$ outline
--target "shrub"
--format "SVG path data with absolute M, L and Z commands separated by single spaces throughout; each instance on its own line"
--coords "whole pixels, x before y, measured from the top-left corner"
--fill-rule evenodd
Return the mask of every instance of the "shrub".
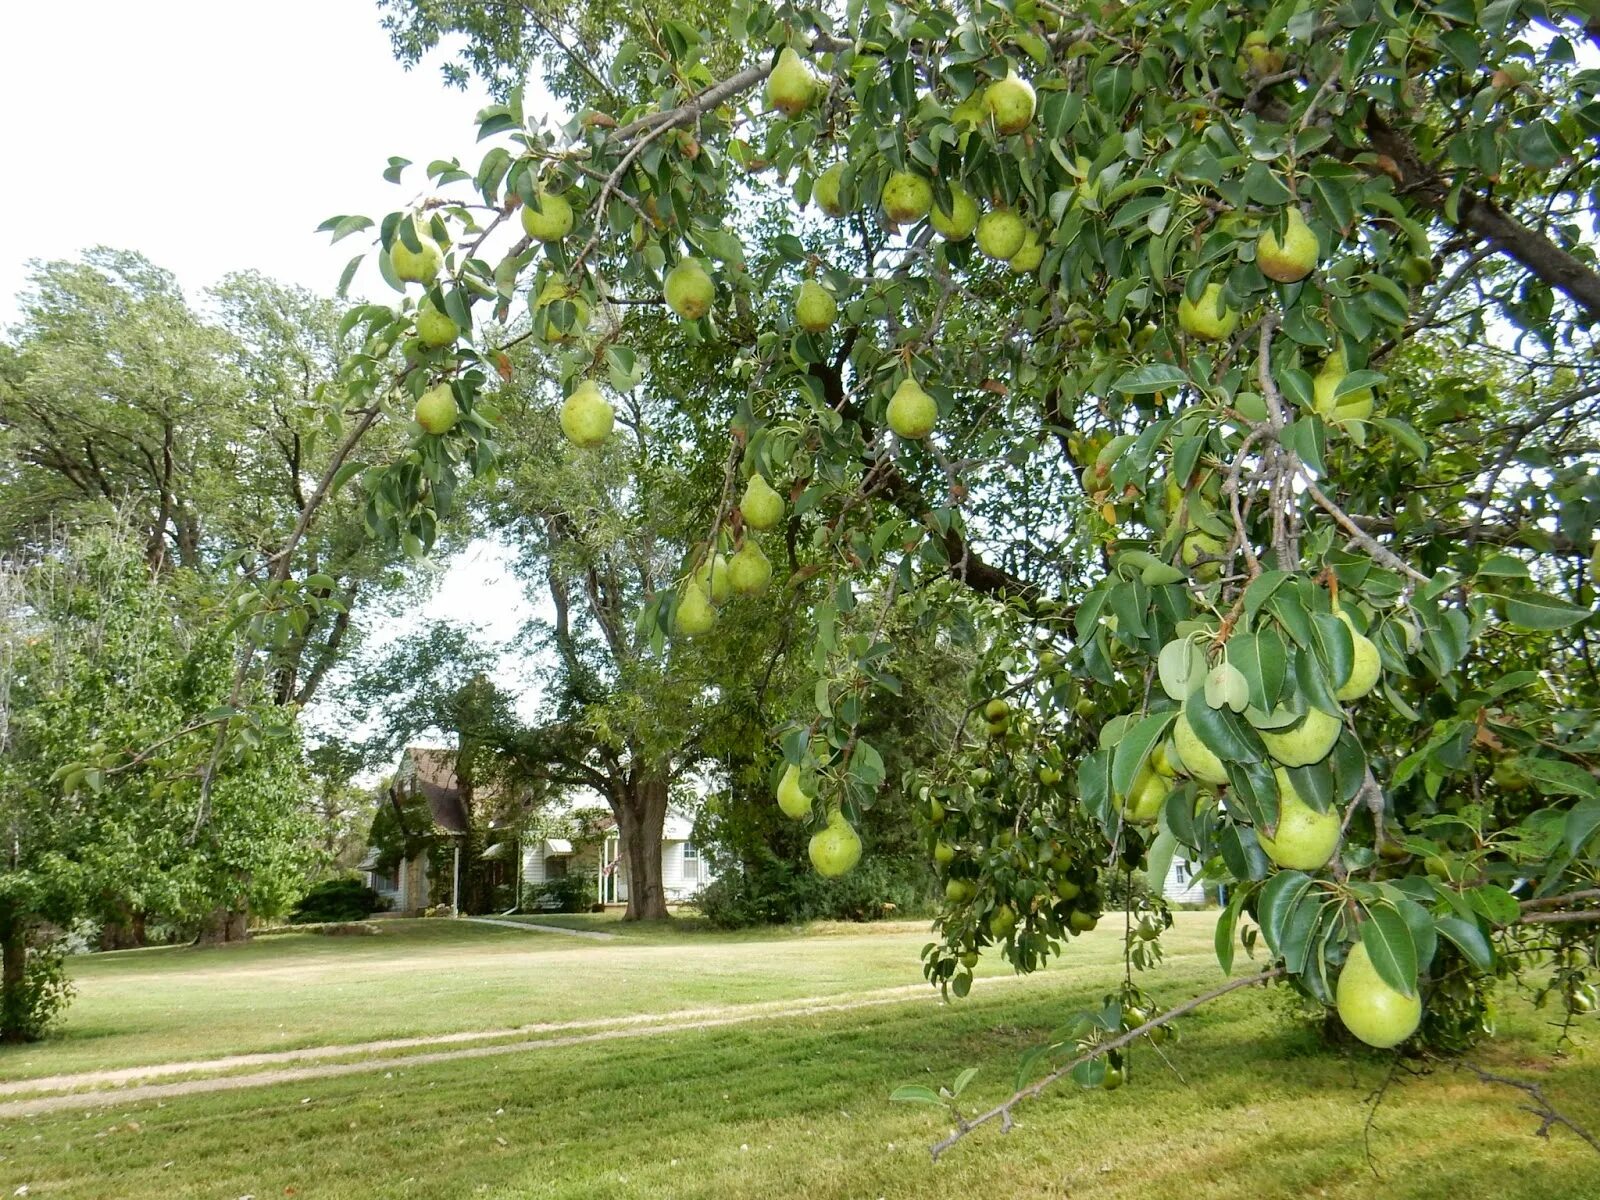
M 27 947 L 21 986 L 6 993 L 3 999 L 5 1010 L 0 1016 L 0 1029 L 5 1029 L 5 1041 L 36 1041 L 44 1036 L 70 1001 L 74 989 L 65 972 L 65 955 L 63 942 L 58 939 Z
M 359 921 L 384 908 L 385 902 L 376 892 L 357 879 L 347 878 L 325 881 L 314 886 L 301 900 L 289 917 L 290 924 L 333 923 Z
M 594 902 L 596 884 L 593 876 L 580 873 L 573 873 L 561 878 L 549 880 L 542 884 L 530 885 L 523 890 L 523 910 L 570 913 L 585 912 Z
M 893 857 L 866 857 L 849 874 L 837 879 L 826 879 L 800 863 L 768 854 L 742 869 L 729 871 L 702 890 L 694 902 L 711 924 L 725 928 L 826 919 L 864 921 L 919 914 L 928 910 L 927 873 L 922 864 Z

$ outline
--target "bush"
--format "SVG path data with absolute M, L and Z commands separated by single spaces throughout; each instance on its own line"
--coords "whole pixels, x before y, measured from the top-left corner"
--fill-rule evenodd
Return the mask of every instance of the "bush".
M 596 885 L 593 877 L 579 872 L 557 879 L 553 879 L 541 884 L 531 885 L 524 889 L 522 906 L 524 910 L 550 912 L 575 913 L 588 911 L 594 901 Z
M 928 910 L 927 873 L 922 864 L 893 857 L 864 857 L 857 867 L 839 879 L 827 879 L 810 870 L 809 865 L 765 855 L 756 864 L 724 874 L 701 891 L 694 903 L 711 924 L 724 928 L 818 920 L 865 921 L 920 914 Z
M 21 986 L 3 997 L 4 1011 L 0 1013 L 0 1030 L 4 1031 L 3 1041 L 37 1041 L 46 1034 L 70 1001 L 74 989 L 66 974 L 63 941 L 57 940 L 27 947 Z
M 336 879 L 317 884 L 302 898 L 288 919 L 291 924 L 334 923 L 360 921 L 385 908 L 385 902 L 375 891 L 357 879 Z

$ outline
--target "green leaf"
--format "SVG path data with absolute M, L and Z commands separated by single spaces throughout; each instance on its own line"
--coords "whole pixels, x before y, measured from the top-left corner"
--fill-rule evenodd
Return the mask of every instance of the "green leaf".
M 1366 948 L 1375 970 L 1384 982 L 1407 997 L 1415 996 L 1418 970 L 1416 949 L 1407 923 L 1397 910 L 1386 902 L 1378 902 L 1367 906 L 1368 919 L 1361 925 L 1361 942 Z
M 1574 605 L 1558 598 L 1539 593 L 1521 593 L 1505 597 L 1508 622 L 1524 629 L 1547 631 L 1563 629 L 1590 616 L 1591 610 Z
M 1121 796 L 1129 792 L 1139 771 L 1144 765 L 1151 749 L 1165 734 L 1177 714 L 1173 709 L 1144 717 L 1121 738 L 1115 748 L 1111 776 L 1111 783 L 1114 794 Z
M 944 1107 L 945 1101 L 932 1089 L 923 1085 L 904 1085 L 895 1089 L 890 1096 L 891 1101 L 927 1104 Z
M 1186 372 L 1168 364 L 1150 363 L 1127 372 L 1111 385 L 1117 390 L 1130 395 L 1145 394 L 1178 389 L 1189 385 L 1190 381 Z
M 1600 786 L 1589 772 L 1576 764 L 1564 760 L 1540 757 L 1519 756 L 1515 761 L 1517 767 L 1534 782 L 1540 792 L 1545 795 L 1570 795 L 1588 798 L 1600 797 Z
M 1228 904 L 1218 919 L 1214 932 L 1214 945 L 1217 958 L 1222 970 L 1225 975 L 1231 974 L 1234 954 L 1234 936 L 1238 918 L 1249 890 L 1239 886 L 1234 891 Z
M 1577 857 L 1600 828 L 1600 799 L 1588 799 L 1581 802 L 1568 812 L 1563 831 L 1563 842 L 1569 855 Z
M 1490 576 L 1523 579 L 1529 578 L 1529 571 L 1525 561 L 1508 554 L 1496 553 L 1479 565 L 1476 572 L 1478 576 Z
M 1468 905 L 1494 925 L 1508 925 L 1517 921 L 1521 914 L 1521 907 L 1517 900 L 1504 889 L 1494 885 L 1485 884 L 1467 889 L 1462 894 Z
M 1492 971 L 1494 964 L 1494 953 L 1491 945 L 1478 924 L 1453 915 L 1436 917 L 1435 926 L 1438 933 L 1454 944 L 1477 970 L 1485 972 Z
M 1268 945 L 1275 955 L 1282 957 L 1281 940 L 1286 920 L 1313 885 L 1314 880 L 1303 872 L 1292 870 L 1282 870 L 1272 876 L 1262 890 L 1257 906 L 1258 922 Z

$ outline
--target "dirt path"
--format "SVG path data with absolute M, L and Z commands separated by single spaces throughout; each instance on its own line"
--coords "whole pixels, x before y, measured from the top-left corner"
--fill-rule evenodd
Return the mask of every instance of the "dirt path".
M 298 1082 L 607 1041 L 702 1030 L 765 1020 L 830 1014 L 940 998 L 928 984 L 910 984 L 842 997 L 822 997 L 518 1027 L 329 1046 L 37 1078 L 0 1085 L 0 1095 L 91 1088 L 0 1103 L 0 1119 Z M 520 1040 L 400 1056 L 374 1057 L 163 1083 L 133 1084 L 137 1080 L 287 1062 L 318 1060 L 433 1045 L 446 1045 L 510 1037 Z M 982 990 L 1028 976 L 1000 976 L 978 981 Z M 562 1036 L 531 1037 L 527 1034 L 587 1030 Z
M 462 920 L 480 924 L 521 930 L 527 932 L 550 933 L 590 940 L 605 941 L 620 941 L 619 935 L 602 931 L 577 929 L 528 921 L 517 921 L 486 917 L 466 917 Z

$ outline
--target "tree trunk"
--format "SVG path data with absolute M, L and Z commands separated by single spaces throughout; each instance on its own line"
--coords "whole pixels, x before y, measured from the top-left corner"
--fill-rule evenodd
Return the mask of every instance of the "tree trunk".
M 215 945 L 244 942 L 249 938 L 248 921 L 249 917 L 248 908 L 234 909 L 219 907 L 210 912 L 202 923 L 195 939 L 194 945 Z
M 102 925 L 98 940 L 99 949 L 103 951 L 121 950 L 139 947 L 146 945 L 145 914 L 141 911 L 133 910 L 127 901 L 118 899 L 108 905 L 109 915 Z
M 643 778 L 631 778 L 618 789 L 612 804 L 628 872 L 628 901 L 623 920 L 664 919 L 668 918 L 662 872 L 662 837 L 669 789 L 664 779 L 647 775 Z
M 11 1043 L 28 1040 L 22 1022 L 26 1017 L 24 995 L 27 955 L 27 927 L 24 921 L 8 919 L 0 923 L 0 1042 Z

